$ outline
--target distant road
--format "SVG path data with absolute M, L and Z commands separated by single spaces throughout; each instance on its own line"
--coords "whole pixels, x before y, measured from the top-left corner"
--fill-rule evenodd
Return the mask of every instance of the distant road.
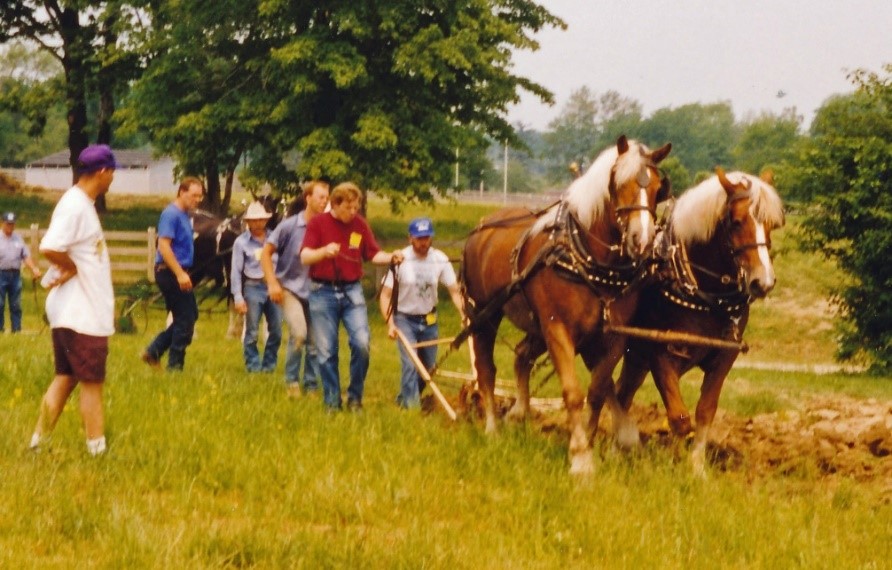
M 554 192 L 529 194 L 519 193 L 509 193 L 506 195 L 501 192 L 485 192 L 468 191 L 457 194 L 450 195 L 460 203 L 474 203 L 498 205 L 523 206 L 537 208 L 549 205 L 560 198 L 560 193 Z

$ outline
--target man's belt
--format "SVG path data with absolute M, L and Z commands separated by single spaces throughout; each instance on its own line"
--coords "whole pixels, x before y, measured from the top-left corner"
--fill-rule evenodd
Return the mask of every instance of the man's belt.
M 344 280 L 331 280 L 317 279 L 313 279 L 314 282 L 320 284 L 338 288 L 342 288 L 359 283 L 359 280 L 346 281 Z

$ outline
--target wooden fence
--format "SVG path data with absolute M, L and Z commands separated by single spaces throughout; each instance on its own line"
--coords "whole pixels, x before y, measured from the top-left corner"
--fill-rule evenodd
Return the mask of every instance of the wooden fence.
M 146 232 L 124 231 L 103 231 L 111 260 L 113 281 L 117 283 L 123 283 L 136 281 L 142 278 L 147 278 L 150 282 L 154 282 L 154 264 L 156 248 L 156 231 L 154 227 L 149 227 Z M 36 224 L 32 224 L 28 233 L 28 240 L 33 258 L 44 268 L 49 264 L 39 256 L 39 246 L 40 240 L 46 232 L 46 228 L 42 229 Z

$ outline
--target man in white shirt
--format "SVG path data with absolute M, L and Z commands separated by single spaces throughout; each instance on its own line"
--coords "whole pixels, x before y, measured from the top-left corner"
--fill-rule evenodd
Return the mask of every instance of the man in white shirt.
M 439 337 L 437 308 L 438 298 L 438 282 L 445 286 L 453 303 L 463 319 L 463 300 L 454 270 L 446 254 L 432 246 L 434 231 L 431 218 L 423 217 L 412 220 L 409 225 L 409 246 L 403 250 L 404 261 L 396 267 L 396 281 L 393 272 L 388 272 L 384 280 L 379 300 L 380 310 L 388 324 L 388 336 L 392 339 L 397 337 L 397 328 L 402 332 L 411 344 L 435 340 Z M 420 404 L 420 394 L 425 385 L 407 352 L 407 348 L 400 343 L 401 367 L 400 392 L 396 399 L 398 405 L 403 408 L 417 408 Z M 428 370 L 432 368 L 436 361 L 437 349 L 436 345 L 417 348 L 417 354 Z M 393 293 L 396 288 L 397 292 L 395 303 Z
M 88 453 L 95 456 L 106 451 L 102 397 L 108 351 L 108 337 L 114 333 L 114 297 L 109 256 L 104 236 L 94 205 L 96 198 L 108 192 L 118 165 L 108 145 L 90 145 L 80 153 L 77 165 L 78 182 L 64 194 L 55 207 L 49 227 L 40 244 L 40 252 L 53 264 L 41 283 L 50 290 L 46 300 L 46 313 L 51 328 L 55 366 L 54 379 L 43 397 L 38 420 L 30 445 L 33 450 L 50 434 L 75 386 L 80 385 L 80 410 L 86 433 Z

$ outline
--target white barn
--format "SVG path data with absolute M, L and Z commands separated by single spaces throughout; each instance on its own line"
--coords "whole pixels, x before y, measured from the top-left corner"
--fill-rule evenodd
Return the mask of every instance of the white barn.
M 168 194 L 176 188 L 176 182 L 174 176 L 175 161 L 170 156 L 153 157 L 152 151 L 112 149 L 120 168 L 116 171 L 111 189 L 117 194 Z M 60 190 L 68 189 L 72 184 L 72 173 L 69 161 L 69 150 L 64 150 L 27 164 L 25 171 L 25 184 Z

